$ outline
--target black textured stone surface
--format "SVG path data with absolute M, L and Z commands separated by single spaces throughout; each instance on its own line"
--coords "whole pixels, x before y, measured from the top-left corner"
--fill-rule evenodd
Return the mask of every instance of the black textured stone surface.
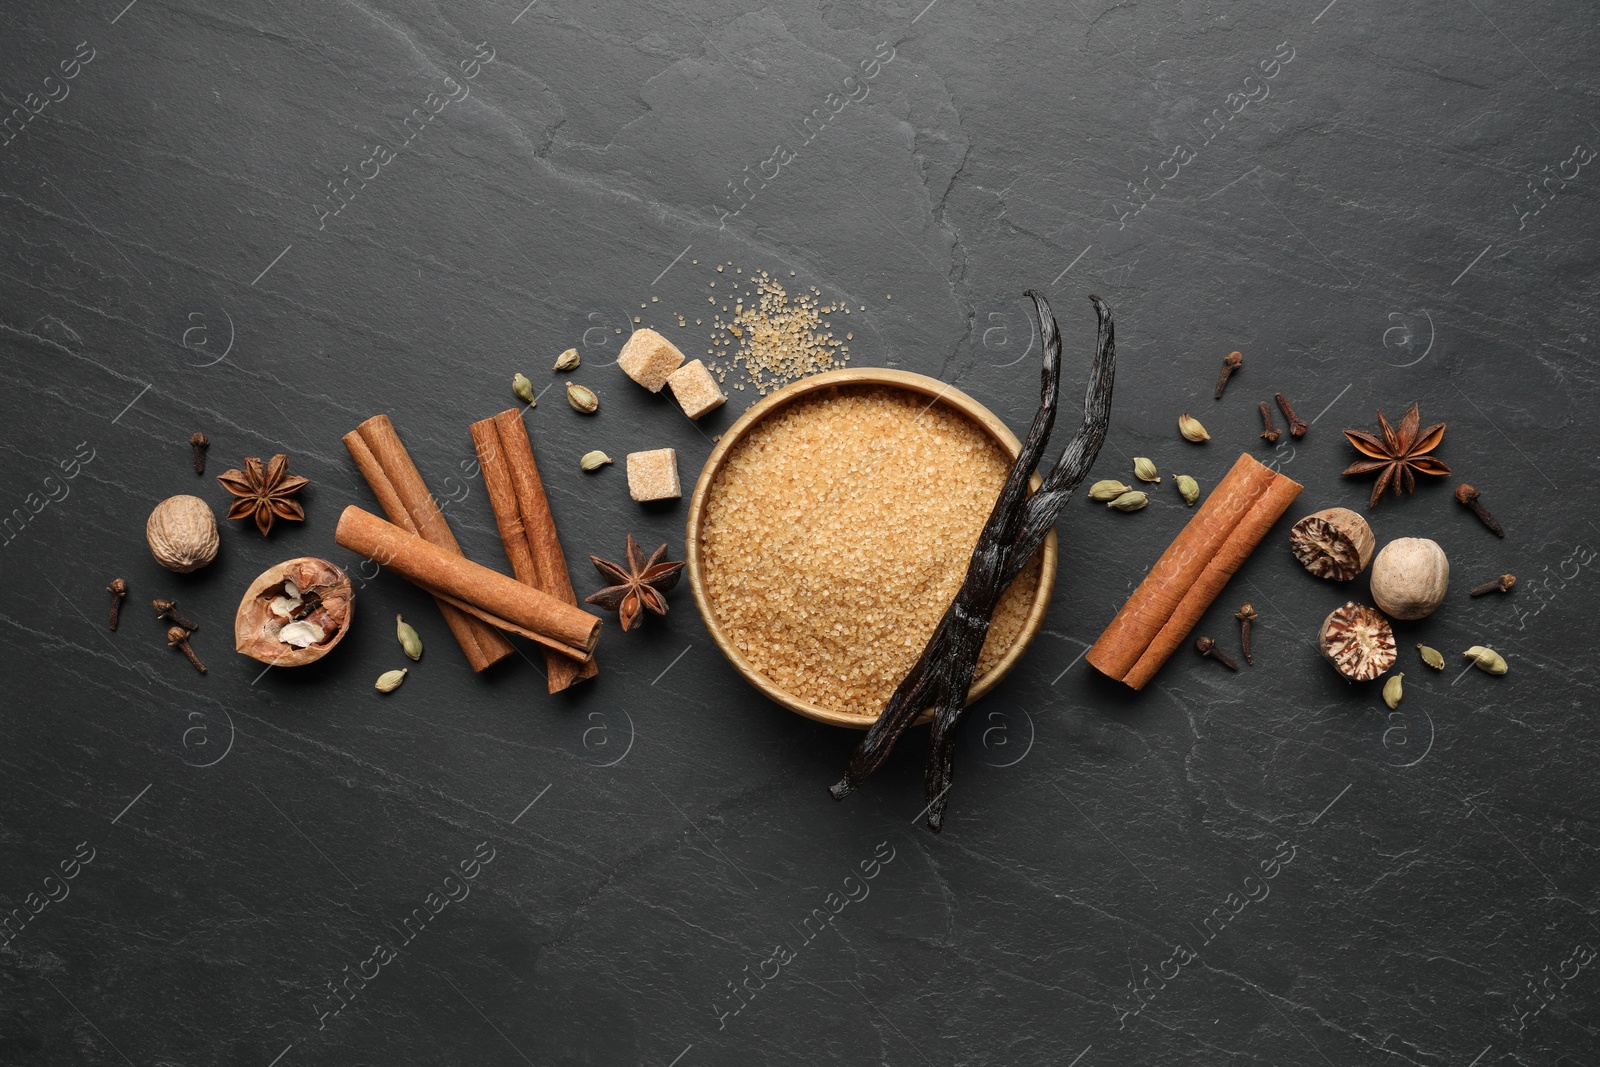
M 1587 5 L 1067 3 L 653 4 L 96 0 L 5 5 L 0 163 L 0 377 L 5 392 L 0 805 L 0 1062 L 19 1064 L 1060 1064 L 1592 1064 L 1600 1061 L 1600 858 L 1594 806 L 1595 394 L 1597 31 Z M 373 503 L 338 439 L 367 415 L 390 412 L 471 557 L 505 566 L 465 426 L 508 405 L 512 372 L 548 387 L 555 353 L 577 344 L 603 408 L 585 421 L 550 394 L 528 418 L 569 555 L 618 554 L 626 531 L 682 549 L 684 505 L 644 511 L 627 498 L 621 465 L 582 477 L 579 453 L 677 447 L 686 484 L 752 389 L 697 428 L 607 366 L 635 315 L 700 355 L 716 262 L 848 302 L 854 364 L 903 366 L 958 384 L 1020 430 L 1037 400 L 1024 287 L 1049 292 L 1066 336 L 1067 396 L 1076 396 L 1092 339 L 1091 290 L 1114 306 L 1121 340 L 1113 431 L 1092 478 L 1124 476 L 1146 454 L 1169 476 L 1136 515 L 1074 501 L 1060 524 L 1064 565 L 1046 628 L 1016 674 L 968 715 L 945 833 L 920 828 L 922 734 L 843 805 L 825 796 L 856 738 L 764 703 L 715 651 L 685 590 L 638 634 L 605 633 L 599 679 L 553 700 L 531 653 L 474 677 L 424 596 L 389 575 L 361 574 L 355 630 L 322 665 L 270 672 L 230 652 L 229 623 L 243 585 L 272 562 L 307 553 L 359 567 L 331 538 L 342 506 Z M 1244 449 L 1307 485 L 1295 512 L 1366 502 L 1339 431 L 1412 402 L 1449 427 L 1440 455 L 1458 471 L 1372 513 L 1378 537 L 1434 536 L 1451 556 L 1455 586 L 1443 611 L 1399 631 L 1408 694 L 1398 713 L 1332 674 L 1313 647 L 1317 622 L 1350 592 L 1305 576 L 1275 531 L 1199 627 L 1234 648 L 1237 604 L 1258 606 L 1257 666 L 1233 675 L 1185 650 L 1138 696 L 1093 674 L 1080 656 L 1186 518 L 1169 475 L 1190 472 L 1208 490 Z M 170 493 L 223 494 L 189 469 L 188 434 L 212 435 L 210 472 L 282 450 L 311 479 L 307 521 L 261 537 L 230 522 L 216 564 L 187 577 L 161 571 L 143 545 L 144 515 Z M 199 617 L 203 678 L 165 647 L 147 603 L 169 595 Z M 1315 423 L 1303 441 L 1262 446 L 1254 406 L 1280 389 Z M 413 620 L 428 652 L 392 697 L 373 693 L 377 673 L 401 665 L 389 618 Z M 1498 541 L 1449 498 L 1459 479 L 1476 483 L 1509 531 Z M 106 633 L 104 584 L 120 574 L 133 586 L 121 630 Z M 1480 642 L 1505 652 L 1506 678 L 1466 670 L 1458 652 Z M 1510 569 L 1523 579 L 1511 596 L 1467 600 L 1465 586 Z M 1238 347 L 1247 359 L 1221 403 L 1210 397 L 1221 356 Z M 1187 446 L 1173 427 L 1182 409 L 1201 417 L 1214 440 Z M 327 182 L 369 176 L 336 216 Z M 1443 674 L 1415 661 L 1418 640 L 1447 653 Z M 346 1008 L 327 985 L 361 970 Z

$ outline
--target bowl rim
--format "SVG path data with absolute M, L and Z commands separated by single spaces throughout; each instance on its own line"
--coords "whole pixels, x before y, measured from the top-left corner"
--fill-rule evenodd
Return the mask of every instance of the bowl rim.
M 857 715 L 822 707 L 782 688 L 756 668 L 730 640 L 713 612 L 705 587 L 701 546 L 706 502 L 712 485 L 732 451 L 760 421 L 809 394 L 840 387 L 892 387 L 929 397 L 935 402 L 944 403 L 979 426 L 1014 459 L 1021 451 L 1021 442 L 999 417 L 971 396 L 952 385 L 919 373 L 888 368 L 847 368 L 820 373 L 785 385 L 752 405 L 722 434 L 704 463 L 692 494 L 685 526 L 685 568 L 700 616 L 716 645 L 742 676 L 766 697 L 793 712 L 824 723 L 854 729 L 868 729 L 879 717 Z M 1042 565 L 1039 583 L 1018 637 L 993 668 L 971 686 L 967 701 L 969 706 L 992 690 L 1018 663 L 1040 631 L 1053 596 L 1058 560 L 1058 537 L 1053 527 L 1039 550 Z M 919 724 L 931 719 L 931 709 L 917 718 Z M 1035 489 L 1042 482 L 1037 471 L 1030 482 Z

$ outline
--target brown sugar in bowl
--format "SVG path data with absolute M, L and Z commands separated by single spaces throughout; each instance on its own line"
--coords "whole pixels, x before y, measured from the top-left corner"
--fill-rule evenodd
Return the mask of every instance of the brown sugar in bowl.
M 921 374 L 889 369 L 844 369 L 819 374 L 790 384 L 754 404 L 723 435 L 708 458 L 691 496 L 685 540 L 686 573 L 700 614 L 719 649 L 750 683 L 772 700 L 797 713 L 822 722 L 855 729 L 869 728 L 881 710 L 881 700 L 870 710 L 828 706 L 808 694 L 780 685 L 742 650 L 735 638 L 738 631 L 718 617 L 709 571 L 713 565 L 707 543 L 708 511 L 730 461 L 754 438 L 764 450 L 767 438 L 785 427 L 774 418 L 802 401 L 812 402 L 801 410 L 822 410 L 819 401 L 856 397 L 915 402 L 920 412 L 940 406 L 943 414 L 963 422 L 996 447 L 994 485 L 972 502 L 976 513 L 962 516 L 970 521 L 972 543 L 987 516 L 1008 467 L 1020 450 L 1019 440 L 999 418 L 964 392 Z M 1053 530 L 1029 565 L 1017 579 L 999 607 L 991 637 L 998 636 L 1002 615 L 1021 617 L 1011 644 L 996 651 L 987 646 L 969 695 L 969 704 L 985 695 L 1015 666 L 1041 628 L 1053 592 L 1058 556 L 1057 536 Z M 909 592 L 905 602 L 932 614 L 925 633 L 907 634 L 905 669 L 914 663 L 935 623 L 964 577 L 971 550 L 970 542 L 937 577 L 950 591 L 935 603 Z M 782 522 L 782 509 L 809 509 L 814 503 L 773 492 L 763 496 L 778 515 L 761 546 L 782 555 L 784 538 L 794 525 Z M 902 456 L 903 474 L 932 480 L 952 471 L 922 462 L 925 457 Z M 923 541 L 918 530 L 894 531 L 902 538 L 912 565 Z M 849 568 L 852 545 L 841 542 L 831 564 Z M 977 489 L 970 481 L 961 487 L 970 497 Z M 939 523 L 945 516 L 928 515 L 925 522 Z M 774 591 L 773 603 L 782 602 L 784 591 Z

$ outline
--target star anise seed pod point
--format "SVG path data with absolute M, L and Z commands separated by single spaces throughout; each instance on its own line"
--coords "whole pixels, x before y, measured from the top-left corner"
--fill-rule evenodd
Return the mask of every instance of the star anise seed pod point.
M 288 456 L 276 453 L 265 466 L 257 456 L 244 459 L 244 470 L 229 469 L 216 478 L 236 498 L 225 516 L 229 519 L 253 517 L 262 537 L 269 533 L 275 519 L 303 521 L 305 516 L 302 504 L 290 498 L 310 482 L 307 477 L 288 475 Z
M 1380 409 L 1378 416 L 1382 437 L 1363 430 L 1343 430 L 1345 436 L 1358 451 L 1371 459 L 1354 462 L 1342 472 L 1344 476 L 1380 472 L 1369 501 L 1369 509 L 1376 506 L 1386 490 L 1392 486 L 1396 496 L 1400 495 L 1402 486 L 1408 494 L 1415 491 L 1414 472 L 1438 476 L 1450 474 L 1450 468 L 1436 457 L 1426 455 L 1441 443 L 1446 427 L 1442 422 L 1420 430 L 1419 404 L 1414 402 L 1403 416 L 1397 429 L 1390 424 Z
M 591 555 L 590 559 L 601 577 L 612 584 L 585 598 L 585 602 L 618 612 L 620 626 L 625 631 L 635 628 L 641 622 L 644 609 L 663 616 L 667 614 L 668 605 L 664 594 L 677 584 L 685 562 L 665 562 L 668 546 L 663 543 L 647 560 L 631 533 L 626 539 L 626 566 Z

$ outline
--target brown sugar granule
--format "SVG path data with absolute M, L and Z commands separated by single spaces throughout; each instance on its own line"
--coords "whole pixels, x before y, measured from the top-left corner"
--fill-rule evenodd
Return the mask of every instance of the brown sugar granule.
M 782 384 L 820 372 L 843 367 L 849 361 L 849 348 L 833 338 L 827 317 L 842 307 L 825 301 L 816 287 L 792 297 L 780 282 L 764 270 L 756 270 L 750 276 L 751 295 L 739 297 L 730 316 L 716 315 L 712 325 L 712 344 L 733 350 L 723 354 L 729 362 L 716 368 L 720 380 L 724 380 L 728 366 L 743 366 L 759 393 L 764 394 Z
M 708 495 L 703 531 L 704 575 L 709 604 L 727 636 L 762 674 L 795 696 L 836 711 L 875 717 L 919 655 L 964 578 L 975 545 L 1012 461 L 979 426 L 943 403 L 883 387 L 840 387 L 801 399 L 757 425 L 730 453 Z M 979 680 L 1018 639 L 1037 588 L 1041 564 L 1036 557 L 1001 598 L 975 674 Z

